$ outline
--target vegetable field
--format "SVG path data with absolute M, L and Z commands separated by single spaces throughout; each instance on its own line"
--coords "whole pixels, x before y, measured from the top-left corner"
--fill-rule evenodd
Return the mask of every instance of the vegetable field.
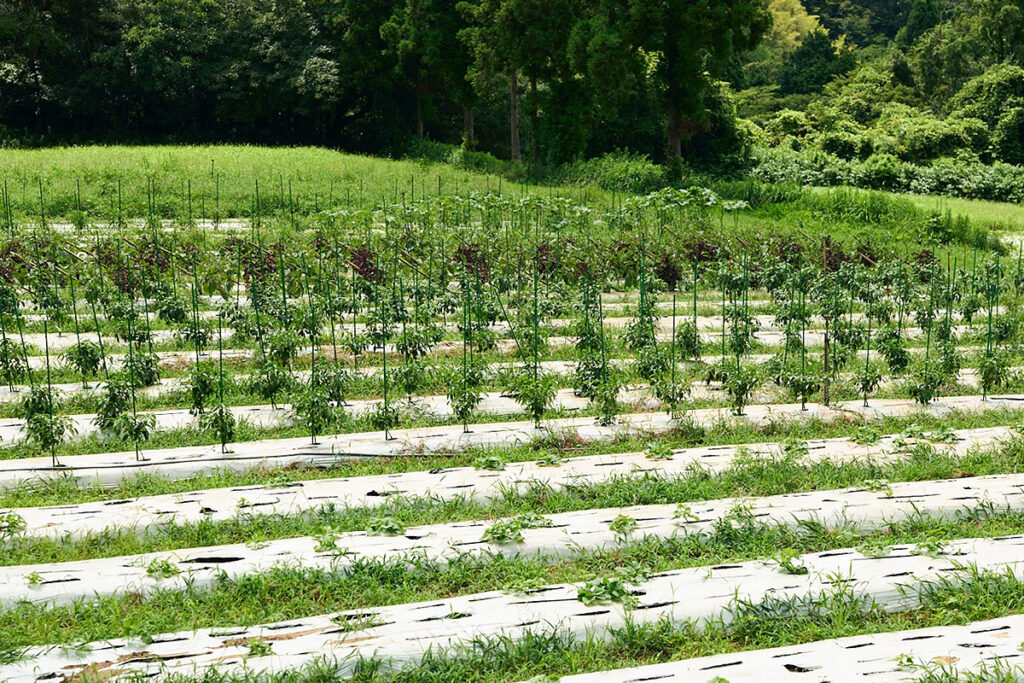
M 391 177 L 367 160 L 364 173 L 291 175 L 173 166 L 82 180 L 67 168 L 32 169 L 4 186 L 0 245 L 0 680 L 97 681 L 157 677 L 175 680 L 628 681 L 844 680 L 1017 680 L 1024 602 L 1024 434 L 1024 265 L 1017 243 L 997 240 L 961 217 L 927 213 L 884 196 L 831 194 L 765 186 L 669 189 L 643 196 L 504 183 L 500 178 L 395 165 Z M 779 215 L 787 205 L 815 218 L 814 228 Z

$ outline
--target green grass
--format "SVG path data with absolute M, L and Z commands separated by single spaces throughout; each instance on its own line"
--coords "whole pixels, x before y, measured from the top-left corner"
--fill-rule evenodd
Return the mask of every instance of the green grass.
M 517 639 L 499 636 L 475 639 L 459 647 L 430 651 L 418 664 L 397 668 L 383 660 L 365 659 L 357 662 L 353 682 L 450 683 L 454 681 L 555 681 L 560 676 L 636 666 L 697 657 L 798 644 L 839 637 L 933 627 L 996 618 L 1024 610 L 1024 584 L 1010 574 L 967 570 L 964 574 L 920 586 L 916 594 L 917 608 L 893 612 L 853 594 L 849 588 L 839 587 L 834 592 L 811 598 L 780 599 L 772 597 L 756 603 L 738 602 L 730 607 L 729 620 L 719 619 L 706 624 L 674 623 L 666 619 L 646 626 L 629 621 L 606 636 L 575 637 L 557 629 L 534 630 Z M 173 674 L 168 680 L 175 682 L 198 681 L 205 683 L 295 683 L 302 681 L 321 683 L 337 680 L 336 663 L 326 656 L 305 667 L 271 674 L 243 671 L 206 670 L 198 674 Z M 928 683 L 951 683 L 956 680 L 992 683 L 1019 681 L 1020 669 L 1007 665 L 1005 677 L 954 678 L 935 670 Z
M 157 474 L 142 474 L 124 478 L 118 486 L 111 488 L 96 485 L 80 487 L 61 479 L 47 480 L 25 487 L 0 488 L 0 507 L 28 507 L 111 500 L 185 492 L 194 490 L 339 477 L 354 477 L 473 465 L 477 458 L 496 455 L 506 462 L 534 460 L 547 453 L 556 453 L 563 457 L 633 452 L 642 452 L 654 441 L 674 449 L 708 445 L 743 444 L 801 439 L 853 438 L 864 428 L 882 434 L 895 434 L 910 428 L 925 430 L 983 428 L 1019 423 L 1024 415 L 1022 410 L 1001 409 L 981 412 L 954 411 L 941 417 L 923 413 L 858 421 L 810 419 L 790 420 L 779 419 L 763 425 L 725 420 L 704 428 L 685 423 L 665 433 L 654 435 L 637 430 L 617 434 L 614 439 L 582 443 L 576 436 L 555 432 L 551 436 L 512 446 L 467 449 L 463 451 L 417 455 L 340 460 L 330 468 L 295 467 L 263 469 L 259 468 L 240 473 L 223 470 L 213 470 L 201 476 L 173 481 Z
M 983 227 L 1002 232 L 1020 233 L 1024 232 L 1024 207 L 1017 204 L 931 195 L 917 195 L 905 194 L 897 196 L 904 197 L 926 211 L 947 212 L 964 215 Z
M 964 575 L 921 586 L 916 594 L 921 606 L 911 611 L 889 612 L 845 589 L 808 599 L 769 598 L 757 603 L 737 602 L 731 609 L 729 622 L 713 621 L 705 627 L 693 623 L 677 624 L 665 621 L 650 625 L 626 624 L 604 642 L 597 637 L 577 639 L 549 632 L 516 642 L 501 638 L 476 640 L 468 649 L 429 653 L 420 664 L 389 675 L 378 662 L 365 662 L 352 680 L 365 683 L 389 680 L 420 683 L 461 680 L 518 681 L 539 674 L 565 675 L 754 649 L 769 648 L 860 634 L 887 632 L 992 619 L 1024 609 L 1024 584 L 1011 575 L 968 571 Z
M 434 163 L 355 156 L 319 148 L 270 148 L 226 145 L 222 146 L 97 146 L 6 151 L 0 162 L 0 181 L 6 179 L 14 213 L 19 220 L 38 220 L 40 213 L 39 182 L 43 183 L 43 207 L 48 218 L 70 220 L 75 215 L 78 186 L 88 218 L 111 221 L 121 217 L 145 218 L 149 213 L 146 185 L 151 178 L 156 186 L 155 215 L 185 221 L 189 215 L 188 187 L 191 182 L 191 217 L 250 217 L 257 184 L 259 180 L 261 214 L 278 217 L 266 226 L 271 234 L 311 225 L 306 218 L 327 207 L 334 209 L 368 208 L 437 195 L 449 195 L 502 190 L 502 194 L 560 195 L 597 208 L 610 208 L 611 194 L 593 187 L 551 186 L 528 188 L 493 177 Z M 702 230 L 745 240 L 747 244 L 786 237 L 801 242 L 816 241 L 816 235 L 827 234 L 851 249 L 868 243 L 876 248 L 894 247 L 905 251 L 916 246 L 922 236 L 919 229 L 930 210 L 893 195 L 845 192 L 819 196 L 817 191 L 736 183 L 722 186 L 726 196 L 755 199 L 753 208 L 726 216 L 721 211 L 711 211 Z M 987 216 L 980 214 L 975 226 L 986 229 Z
M 712 532 L 665 538 L 649 537 L 611 549 L 578 551 L 558 560 L 541 556 L 461 555 L 447 561 L 433 561 L 415 556 L 404 559 L 360 560 L 341 570 L 304 569 L 286 564 L 260 573 L 219 582 L 208 588 L 158 589 L 149 597 L 121 594 L 83 599 L 68 606 L 52 607 L 24 604 L 0 613 L 0 627 L 10 647 L 42 643 L 82 642 L 149 635 L 218 626 L 245 626 L 337 611 L 445 599 L 460 595 L 493 590 L 496 586 L 511 592 L 544 585 L 582 582 L 634 567 L 651 574 L 680 569 L 771 558 L 784 551 L 802 553 L 865 545 L 873 547 L 924 544 L 930 547 L 963 537 L 987 538 L 1024 532 L 1024 512 L 1006 512 L 980 518 L 967 514 L 956 520 L 938 521 L 920 517 L 903 522 L 892 522 L 859 534 L 850 527 L 831 528 L 821 525 L 760 524 L 751 519 L 721 522 Z
M 193 217 L 249 217 L 257 181 L 260 187 L 260 204 L 264 213 L 287 215 L 292 205 L 302 214 L 313 214 L 319 206 L 367 208 L 383 203 L 399 204 L 404 199 L 437 194 L 439 180 L 443 194 L 493 190 L 519 194 L 524 188 L 492 176 L 460 170 L 448 165 L 407 160 L 394 160 L 346 154 L 322 148 L 277 148 L 231 145 L 209 146 L 94 146 L 5 151 L 0 158 L 0 183 L 6 178 L 14 210 L 18 215 L 39 219 L 39 181 L 43 182 L 46 213 L 50 218 L 69 217 L 75 209 L 76 182 L 80 182 L 83 205 L 91 216 L 113 219 L 118 215 L 118 181 L 121 185 L 121 211 L 125 217 L 147 217 L 147 178 L 153 178 L 157 188 L 156 215 L 183 219 L 188 217 L 188 185 L 191 181 Z M 574 197 L 581 196 L 581 188 L 533 188 L 541 193 L 558 192 Z M 589 199 L 604 201 L 605 191 L 586 187 Z M 289 185 L 293 203 L 289 203 Z
M 254 542 L 318 534 L 328 526 L 340 532 L 366 530 L 376 517 L 392 517 L 406 527 L 466 520 L 508 517 L 531 511 L 547 514 L 598 508 L 699 501 L 733 497 L 764 496 L 811 490 L 827 490 L 861 485 L 867 481 L 915 481 L 1018 472 L 1024 460 L 1024 441 L 1017 439 L 1001 446 L 976 449 L 966 456 L 949 456 L 926 444 L 915 447 L 901 459 L 884 463 L 812 461 L 805 462 L 792 458 L 740 458 L 734 466 L 714 475 L 697 468 L 686 475 L 665 477 L 650 475 L 611 478 L 607 481 L 556 488 L 537 483 L 522 491 L 505 490 L 490 502 L 458 497 L 445 500 L 404 496 L 374 508 L 326 506 L 296 515 L 254 515 L 241 508 L 233 518 L 221 521 L 203 520 L 195 523 L 158 525 L 145 530 L 108 530 L 73 539 L 24 537 L 12 538 L 0 560 L 0 565 L 49 563 L 244 542 Z M 95 501 L 102 492 L 90 488 L 78 493 L 59 482 L 48 489 L 7 493 L 3 502 L 39 504 L 54 498 L 70 505 L 77 497 Z M 271 488 L 288 482 L 293 475 L 308 479 L 304 474 L 263 472 L 245 479 L 207 476 L 202 482 L 222 486 L 229 483 L 269 483 Z M 154 478 L 126 482 L 120 493 L 142 494 L 167 493 L 175 489 Z M 396 459 L 392 472 L 416 464 L 416 468 L 467 465 L 462 459 Z M 506 462 L 537 456 L 537 452 L 507 450 L 477 451 L 476 457 L 494 456 Z M 332 474 L 359 475 L 386 468 L 388 463 L 356 463 Z M 194 490 L 194 484 L 178 490 Z
M 1024 233 L 1024 207 L 1018 204 L 935 195 L 922 195 L 906 193 L 881 193 L 908 201 L 918 208 L 930 213 L 934 212 L 943 213 L 950 212 L 954 215 L 963 215 L 979 226 L 1001 232 Z M 842 188 L 843 191 L 867 195 L 876 192 L 855 188 Z M 826 192 L 832 191 L 836 188 L 815 188 L 815 191 Z

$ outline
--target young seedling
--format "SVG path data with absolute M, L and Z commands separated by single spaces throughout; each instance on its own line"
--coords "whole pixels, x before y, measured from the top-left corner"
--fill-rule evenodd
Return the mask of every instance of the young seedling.
M 401 420 L 401 413 L 397 407 L 386 402 L 382 401 L 375 405 L 373 409 L 367 416 L 370 423 L 373 428 L 384 432 L 386 440 L 392 440 L 391 430 L 398 426 Z
M 673 515 L 673 518 L 683 520 L 687 522 L 697 522 L 700 520 L 699 516 L 695 514 L 690 506 L 684 503 L 679 503 Z
M 293 400 L 292 409 L 296 420 L 307 427 L 310 433 L 311 445 L 318 445 L 317 435 L 322 434 L 335 423 L 335 410 L 326 391 L 321 387 L 313 387 L 299 393 Z
M 0 543 L 6 542 L 19 536 L 26 530 L 27 526 L 25 519 L 20 515 L 14 512 L 8 512 L 0 515 Z
M 195 416 L 202 415 L 205 411 L 207 405 L 216 392 L 217 382 L 217 374 L 216 369 L 211 362 L 201 362 L 192 366 L 187 377 L 188 394 L 190 403 L 189 412 Z
M 874 538 L 866 541 L 857 546 L 856 550 L 867 557 L 874 558 L 881 558 L 889 556 L 892 551 L 892 547 L 883 540 L 878 538 Z
M 522 527 L 514 518 L 506 520 L 499 520 L 485 530 L 482 539 L 486 542 L 501 545 L 509 545 L 522 543 L 524 540 L 522 533 Z
M 731 399 L 734 413 L 741 417 L 752 393 L 761 381 L 761 375 L 757 368 L 749 366 L 737 366 L 736 368 L 729 370 L 724 383 L 726 389 Z
M 61 466 L 57 458 L 56 450 L 66 439 L 75 434 L 74 424 L 69 416 L 60 415 L 57 411 L 59 400 L 51 386 L 44 387 L 38 386 L 32 388 L 22 401 L 20 412 L 26 423 L 24 428 L 26 440 L 51 455 L 52 465 L 55 469 Z
M 613 532 L 617 540 L 622 541 L 627 540 L 630 536 L 638 527 L 638 523 L 636 519 L 628 515 L 623 514 L 616 517 L 613 521 L 609 523 L 609 530 Z
M 536 459 L 536 464 L 541 467 L 557 467 L 563 464 L 565 460 L 555 452 L 548 452 L 543 454 Z
M 94 342 L 87 340 L 82 340 L 66 350 L 62 356 L 65 363 L 83 377 L 83 388 L 88 389 L 88 380 L 97 376 L 102 365 L 103 357 L 100 347 Z
M 491 471 L 503 471 L 505 468 L 505 462 L 498 456 L 482 456 L 473 461 L 474 468 L 478 470 Z
M 933 364 L 926 362 L 917 366 L 912 372 L 910 376 L 904 383 L 904 388 L 908 395 L 921 405 L 926 406 L 938 395 L 939 391 L 945 380 L 942 372 Z
M 157 580 L 161 580 L 176 577 L 182 572 L 177 565 L 166 559 L 155 559 L 146 565 L 146 573 L 151 577 Z
M 881 434 L 876 430 L 870 427 L 858 427 L 852 440 L 859 445 L 873 445 L 879 443 L 881 440 Z
M 649 445 L 645 451 L 646 458 L 653 460 L 673 460 L 674 452 L 670 446 L 666 443 L 664 441 L 656 440 Z
M 855 378 L 856 385 L 863 398 L 863 406 L 868 408 L 868 398 L 877 388 L 881 382 L 882 378 L 881 370 L 876 366 L 865 365 Z
M 236 417 L 229 407 L 222 402 L 216 406 L 200 416 L 200 428 L 213 432 L 217 437 L 220 443 L 222 453 L 228 453 L 227 444 L 234 440 L 237 423 Z
M 774 556 L 774 560 L 779 566 L 784 573 L 794 575 L 807 575 L 809 572 L 808 568 L 801 564 L 799 559 L 800 553 L 792 548 L 785 548 L 779 552 Z
M 371 535 L 397 536 L 405 533 L 406 527 L 399 521 L 392 517 L 377 517 L 370 520 L 368 526 L 368 534 Z
M 314 552 L 321 553 L 328 553 L 337 551 L 337 544 L 341 537 L 341 533 L 332 527 L 328 526 L 313 535 L 314 545 Z
M 517 544 L 523 542 L 522 529 L 528 529 L 550 527 L 553 523 L 548 517 L 534 513 L 525 513 L 513 518 L 497 521 L 484 532 L 483 540 L 490 543 L 501 544 Z
M 113 432 L 123 441 L 133 443 L 137 461 L 144 460 L 142 453 L 142 445 L 150 439 L 156 425 L 156 416 L 148 413 L 130 413 L 126 412 L 115 418 L 113 425 Z
M 637 606 L 638 602 L 623 580 L 617 577 L 593 579 L 577 589 L 577 599 L 585 605 L 590 606 L 602 604 L 619 603 L 628 608 Z

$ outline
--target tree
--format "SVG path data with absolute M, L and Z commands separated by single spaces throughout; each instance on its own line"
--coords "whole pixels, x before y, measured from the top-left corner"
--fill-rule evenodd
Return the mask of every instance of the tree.
M 1019 66 L 1001 64 L 992 68 L 965 84 L 948 103 L 948 110 L 951 115 L 961 118 L 978 118 L 990 127 L 995 127 L 1006 111 L 1024 105 L 1024 69 Z
M 507 56 L 511 49 L 510 43 L 514 38 L 499 21 L 503 4 L 501 0 L 478 0 L 458 3 L 458 8 L 467 21 L 467 27 L 460 32 L 460 39 L 474 57 L 469 72 L 469 77 L 476 91 L 481 93 L 503 87 L 507 90 L 509 101 L 509 132 L 510 158 L 517 162 L 522 162 L 519 128 L 519 96 L 518 71 Z
M 647 55 L 648 66 L 658 85 L 666 120 L 666 138 L 670 158 L 681 158 L 683 141 L 708 128 L 706 99 L 714 88 L 715 78 L 720 75 L 734 55 L 754 48 L 771 26 L 771 15 L 764 0 L 702 0 L 695 2 L 684 0 L 601 0 L 601 11 L 606 15 L 602 23 L 609 31 L 621 31 L 622 38 L 613 41 L 596 35 L 606 44 L 629 52 L 640 50 Z
M 103 94 L 103 85 L 91 57 L 115 35 L 113 0 L 81 0 L 71 3 L 54 0 L 8 0 L 0 3 L 0 132 L 5 127 L 40 134 L 88 130 L 92 112 L 103 112 L 109 97 Z
M 203 85 L 216 79 L 218 63 L 214 55 L 223 54 L 226 24 L 226 17 L 219 3 L 213 0 L 184 3 L 173 0 L 117 0 L 117 12 L 123 27 L 118 40 L 97 55 L 97 59 L 109 73 L 117 74 L 118 84 L 113 96 L 120 106 L 123 118 L 131 125 L 152 134 L 173 124 L 195 135 L 210 123 L 215 106 L 210 89 Z
M 895 37 L 898 31 L 905 25 L 912 0 L 803 0 L 808 12 L 819 17 L 821 23 L 833 39 L 844 35 L 851 44 L 863 46 L 874 44 L 882 44 Z
M 764 43 L 769 49 L 782 53 L 791 51 L 798 47 L 806 36 L 819 29 L 820 25 L 817 17 L 810 15 L 804 7 L 800 0 L 768 0 L 768 7 L 772 17 L 772 24 L 770 30 L 765 34 Z
M 836 76 L 848 72 L 855 64 L 852 53 L 837 51 L 829 37 L 824 31 L 818 30 L 807 36 L 798 48 L 786 59 L 780 77 L 781 91 L 788 94 L 816 92 Z
M 821 28 L 816 16 L 808 14 L 800 0 L 768 0 L 768 7 L 772 17 L 772 26 L 761 43 L 749 52 L 735 57 L 726 76 L 731 85 L 738 90 L 762 86 L 771 87 L 777 83 L 783 60 L 796 49 L 807 35 Z
M 457 0 L 406 0 L 395 6 L 394 13 L 380 28 L 381 37 L 388 46 L 387 51 L 394 59 L 399 77 L 411 85 L 415 98 L 415 129 L 418 139 L 424 139 L 424 108 L 430 98 L 447 94 L 463 108 L 463 139 L 470 146 L 475 138 L 474 120 L 472 110 L 476 97 L 466 78 L 472 59 L 467 45 L 459 39 L 459 33 L 467 26 L 456 8 Z
M 1007 163 L 1020 165 L 1024 163 L 1024 107 L 1016 106 L 1004 112 L 1000 118 L 992 135 L 992 144 L 996 148 L 999 159 Z
M 560 164 L 623 148 L 657 156 L 666 137 L 675 157 L 685 150 L 696 159 L 726 138 L 735 140 L 735 116 L 721 78 L 724 64 L 749 50 L 767 30 L 772 12 L 780 21 L 769 41 L 790 47 L 815 21 L 795 0 L 424 0 L 77 0 L 0 0 L 0 145 L 132 141 L 321 144 L 359 152 L 401 154 L 411 135 L 457 141 L 533 163 Z
M 402 106 L 407 100 L 407 93 L 396 84 L 394 59 L 381 35 L 381 28 L 393 14 L 396 0 L 305 0 L 315 17 L 313 30 L 321 39 L 337 65 L 340 86 L 330 110 L 329 131 L 349 148 L 368 151 L 392 151 L 404 143 L 407 132 L 403 121 Z M 310 38 L 301 33 L 297 38 L 301 42 Z M 270 3 L 267 11 L 273 12 L 274 4 Z
M 458 5 L 470 24 L 460 34 L 475 59 L 469 73 L 476 88 L 485 91 L 504 79 L 509 92 L 510 156 L 515 161 L 522 161 L 519 122 L 520 77 L 525 75 L 529 88 L 532 131 L 531 136 L 531 161 L 537 164 L 539 155 L 536 131 L 539 111 L 539 82 L 552 75 L 567 58 L 566 50 L 572 28 L 575 22 L 576 0 L 466 0 Z
M 275 130 L 277 139 L 289 139 L 291 130 L 314 130 L 321 136 L 332 135 L 337 124 L 335 114 L 340 101 L 348 93 L 344 85 L 350 81 L 339 62 L 340 48 L 325 27 L 333 16 L 315 12 L 321 3 L 304 0 L 279 0 L 273 3 L 261 3 L 254 0 L 223 2 L 229 43 L 219 51 L 216 78 L 211 85 L 215 89 L 217 118 L 249 137 L 257 138 L 261 129 Z
M 939 23 L 942 16 L 942 3 L 938 0 L 914 0 L 907 17 L 907 22 L 900 30 L 896 37 L 897 44 L 906 46 L 912 44 L 927 31 Z
M 910 53 L 921 90 L 931 102 L 942 104 L 951 97 L 966 83 L 996 65 L 1024 65 L 1024 0 L 967 0 L 956 8 L 950 19 L 939 23 L 922 35 L 911 48 Z

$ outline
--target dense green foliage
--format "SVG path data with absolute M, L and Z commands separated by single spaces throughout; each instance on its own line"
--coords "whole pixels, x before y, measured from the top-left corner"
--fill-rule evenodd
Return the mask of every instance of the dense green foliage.
M 687 171 L 732 178 L 748 172 L 767 182 L 834 185 L 1012 201 L 1024 194 L 1024 0 L 711 0 L 699 4 L 671 0 L 298 0 L 269 4 L 246 0 L 86 0 L 71 10 L 62 3 L 3 0 L 0 4 L 0 145 L 9 147 L 82 142 L 249 142 L 263 144 L 311 144 L 432 161 L 515 180 L 540 178 L 641 194 L 690 177 Z
M 633 155 L 619 154 L 565 165 L 551 173 L 567 185 L 511 182 L 508 175 L 520 167 L 485 154 L 437 143 L 418 144 L 443 163 L 384 160 L 312 148 L 277 149 L 237 146 L 84 147 L 5 151 L 0 157 L 0 214 L 9 214 L 11 224 L 66 223 L 83 230 L 91 220 L 114 226 L 140 218 L 150 223 L 162 217 L 190 229 L 202 223 L 212 225 L 232 219 L 256 218 L 287 230 L 335 219 L 337 215 L 363 215 L 456 196 L 472 205 L 477 195 L 502 195 L 509 198 L 558 199 L 599 213 L 638 202 L 646 208 L 674 206 L 673 190 L 657 189 L 667 181 L 667 169 Z M 853 252 L 866 244 L 877 250 L 893 245 L 906 252 L 919 244 L 963 243 L 985 249 L 998 243 L 998 232 L 1024 224 L 1024 214 L 1008 214 L 1006 205 L 993 205 L 982 211 L 975 205 L 944 206 L 878 193 L 802 189 L 794 183 L 765 183 L 753 181 L 713 181 L 707 178 L 691 184 L 711 188 L 722 201 L 712 202 L 713 218 L 704 228 L 688 225 L 680 238 L 702 238 L 724 246 L 738 238 L 754 245 L 784 237 L 803 243 L 825 233 Z M 618 221 L 594 225 L 594 233 L 622 239 L 624 229 Z M 651 198 L 630 198 L 629 193 L 652 194 Z M 0 226 L 6 226 L 7 216 L 0 216 Z
M 167 674 L 180 683 L 336 681 L 344 672 L 318 667 L 354 644 L 371 643 L 374 658 L 355 662 L 355 680 L 536 681 L 572 672 L 1024 612 L 1024 584 L 986 550 L 1024 532 L 1024 515 L 1008 481 L 1024 462 L 1024 248 L 998 234 L 1019 206 L 686 174 L 626 151 L 564 163 L 527 182 L 528 165 L 448 143 L 415 141 L 415 160 L 392 161 L 322 149 L 233 146 L 70 147 L 3 152 L 0 167 L 0 456 L 8 483 L 0 484 L 1 670 L 66 681 Z M 449 649 L 407 652 L 387 644 L 401 606 L 428 601 L 439 613 L 413 612 L 412 643 L 434 622 L 467 619 L 484 603 L 502 623 L 564 624 L 560 611 L 609 615 L 591 639 L 562 637 L 556 626 L 489 639 L 493 622 L 462 621 Z M 756 152 L 760 168 L 817 155 L 875 173 L 862 184 L 900 179 L 871 159 L 830 157 L 808 144 Z M 849 563 L 887 568 L 898 588 L 843 582 L 834 594 L 822 588 Z M 722 601 L 722 585 L 751 576 L 790 595 Z M 199 650 L 216 668 L 197 670 L 189 636 L 202 627 L 223 641 Z M 658 590 L 691 596 L 692 607 L 653 618 Z M 255 674 L 287 648 L 295 649 L 278 676 Z M 891 154 L 900 173 L 929 167 Z M 795 507 L 762 497 L 788 494 Z
M 733 54 L 754 47 L 771 22 L 762 0 L 717 0 L 697 5 L 679 0 L 656 2 L 629 0 L 295 0 L 267 4 L 252 0 L 90 0 L 75 4 L 5 0 L 0 3 L 0 142 L 26 144 L 91 141 L 229 141 L 324 144 L 377 153 L 401 151 L 411 136 L 466 144 L 518 161 L 524 156 L 535 163 L 570 161 L 626 147 L 661 159 L 665 150 L 736 148 L 731 115 L 716 114 L 726 106 L 716 80 Z
M 748 127 L 762 151 L 755 160 L 760 178 L 828 185 L 838 184 L 1019 202 L 1024 193 L 1020 164 L 1024 163 L 1024 10 L 1022 2 L 913 0 L 888 3 L 860 2 L 821 2 L 805 0 L 805 8 L 821 25 L 803 23 L 801 41 L 776 45 L 773 61 L 765 56 L 763 47 L 741 60 L 730 79 L 739 89 L 739 109 L 757 125 Z

